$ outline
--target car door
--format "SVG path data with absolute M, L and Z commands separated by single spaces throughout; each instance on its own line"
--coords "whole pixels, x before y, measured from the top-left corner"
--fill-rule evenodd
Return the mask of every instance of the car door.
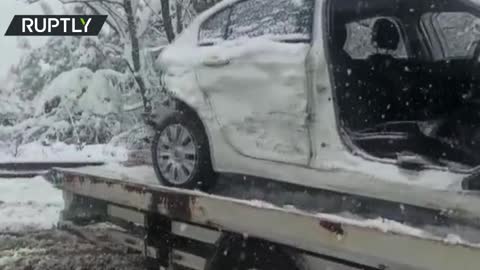
M 208 20 L 200 27 L 199 40 L 202 62 L 196 70 L 198 83 L 210 102 L 225 138 L 237 152 L 250 157 L 306 165 L 309 161 L 311 148 L 307 120 L 307 81 L 305 63 L 310 46 L 313 11 L 313 0 L 298 1 L 294 0 L 247 0 L 239 2 L 216 14 Z

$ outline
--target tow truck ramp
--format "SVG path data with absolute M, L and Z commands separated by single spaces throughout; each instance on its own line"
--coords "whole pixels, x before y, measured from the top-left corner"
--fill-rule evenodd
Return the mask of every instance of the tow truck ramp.
M 259 201 L 248 201 L 194 191 L 175 189 L 152 184 L 138 183 L 123 174 L 85 167 L 74 169 L 54 169 L 46 177 L 64 192 L 65 208 L 62 214 L 64 225 L 78 229 L 84 224 L 90 224 L 93 220 L 97 222 L 108 222 L 118 225 L 109 229 L 109 237 L 132 249 L 144 252 L 148 269 L 181 269 L 210 270 L 247 269 L 274 269 L 262 266 L 261 261 L 282 262 L 283 267 L 277 266 L 274 270 L 339 270 L 362 269 L 429 270 L 480 270 L 480 245 L 469 243 L 453 235 L 439 235 L 437 230 L 428 231 L 428 227 L 415 228 L 392 221 L 379 219 L 371 220 L 345 215 L 323 214 L 303 211 L 292 207 L 282 207 Z M 476 226 L 467 226 L 463 220 L 458 226 L 470 231 L 470 235 L 479 235 Z M 237 262 L 254 258 L 250 263 L 243 262 L 244 268 L 237 268 Z

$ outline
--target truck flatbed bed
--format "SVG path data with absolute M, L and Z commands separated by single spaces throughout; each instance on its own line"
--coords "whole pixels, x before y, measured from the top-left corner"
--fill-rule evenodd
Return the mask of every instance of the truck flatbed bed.
M 144 253 L 162 265 L 169 264 L 158 258 L 164 248 L 149 240 L 153 236 L 149 231 L 157 219 L 168 220 L 173 233 L 174 224 L 182 224 L 203 229 L 203 235 L 213 243 L 217 243 L 223 234 L 236 234 L 260 239 L 293 250 L 299 254 L 336 264 L 348 265 L 349 269 L 433 269 L 437 270 L 468 269 L 478 269 L 478 258 L 480 254 L 480 245 L 472 244 L 448 234 L 440 234 L 438 229 L 416 228 L 395 222 L 377 218 L 368 220 L 354 215 L 350 217 L 300 210 L 293 207 L 285 207 L 261 201 L 249 201 L 201 192 L 176 189 L 157 185 L 152 171 L 147 167 L 121 169 L 105 167 L 87 167 L 72 169 L 54 169 L 48 178 L 66 193 L 66 213 L 78 207 L 73 198 L 82 198 L 88 201 L 89 206 L 82 208 L 83 214 L 89 211 L 97 216 L 112 217 L 116 220 L 120 219 L 141 228 L 145 242 Z M 468 228 L 470 235 L 479 234 L 474 225 Z M 202 267 L 187 267 L 187 269 L 207 269 Z M 184 267 L 189 262 L 176 262 Z

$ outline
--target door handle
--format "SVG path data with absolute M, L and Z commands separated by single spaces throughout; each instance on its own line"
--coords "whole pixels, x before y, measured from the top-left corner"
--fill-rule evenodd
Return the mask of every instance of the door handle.
M 228 59 L 224 59 L 216 57 L 211 57 L 213 58 L 209 58 L 203 61 L 203 65 L 211 67 L 217 67 L 224 66 L 230 64 L 230 60 Z

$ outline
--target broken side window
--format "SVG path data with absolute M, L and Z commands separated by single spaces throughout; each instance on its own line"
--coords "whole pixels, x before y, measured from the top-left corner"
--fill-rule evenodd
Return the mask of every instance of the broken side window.
M 380 17 L 374 17 L 372 18 L 364 19 L 359 21 L 355 21 L 347 24 L 347 40 L 344 46 L 344 50 L 349 54 L 352 59 L 366 59 L 370 56 L 377 53 L 378 49 L 371 41 L 373 31 L 373 27 L 375 23 Z M 398 47 L 395 51 L 389 52 L 393 57 L 398 58 L 407 58 L 407 54 L 404 42 L 402 36 Z
M 311 38 L 311 34 L 313 17 L 313 0 L 280 0 L 276 1 L 266 0 L 247 0 L 234 5 L 231 17 L 231 23 L 228 32 L 229 33 L 227 39 L 231 40 L 243 37 L 256 37 L 264 35 L 287 37 L 308 40 Z

